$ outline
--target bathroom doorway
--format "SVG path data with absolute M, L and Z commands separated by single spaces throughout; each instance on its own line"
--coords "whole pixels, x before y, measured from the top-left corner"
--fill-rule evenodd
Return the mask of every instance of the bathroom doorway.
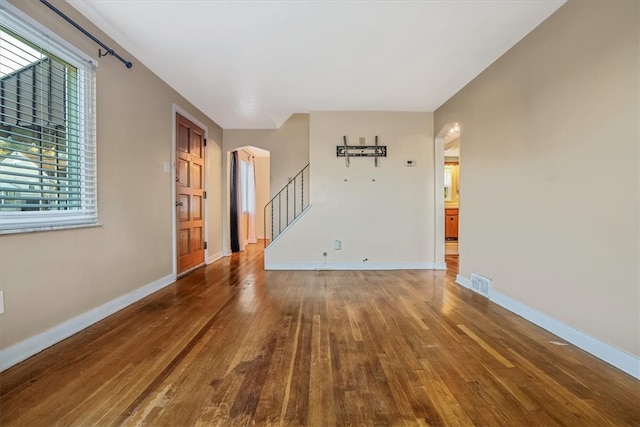
M 460 199 L 460 127 L 456 122 L 448 130 L 444 138 L 444 226 L 445 248 L 445 256 L 450 255 L 458 255 Z

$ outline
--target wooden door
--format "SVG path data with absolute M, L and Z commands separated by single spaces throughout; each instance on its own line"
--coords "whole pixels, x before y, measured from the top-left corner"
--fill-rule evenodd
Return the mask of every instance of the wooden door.
M 176 114 L 176 209 L 177 239 L 177 275 L 181 274 L 203 265 L 206 245 L 204 237 L 204 166 L 205 140 L 204 131 L 186 118 Z

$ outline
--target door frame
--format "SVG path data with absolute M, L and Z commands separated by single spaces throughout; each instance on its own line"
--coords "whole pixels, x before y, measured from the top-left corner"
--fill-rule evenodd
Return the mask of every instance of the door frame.
M 444 256 L 445 248 L 444 217 L 445 201 L 443 196 L 444 180 L 444 139 L 449 127 L 446 125 L 437 135 L 434 142 L 434 193 L 436 196 L 434 206 L 434 224 L 435 228 L 434 233 L 434 245 L 435 265 L 446 267 Z
M 445 219 L 445 201 L 443 196 L 444 180 L 444 168 L 445 164 L 444 145 L 446 135 L 455 123 L 454 122 L 445 124 L 435 137 L 434 144 L 434 187 L 435 185 L 434 222 L 435 227 L 434 234 L 434 244 L 435 264 L 446 268 L 445 259 Z M 457 244 L 460 245 L 460 239 Z
M 176 145 L 176 133 L 177 129 L 176 122 L 176 114 L 179 114 L 201 128 L 204 132 L 205 141 L 208 137 L 208 127 L 203 123 L 177 104 L 172 103 L 172 116 L 171 120 L 172 126 L 171 166 L 171 200 L 172 236 L 172 268 L 174 280 L 177 278 L 177 224 L 175 202 L 176 204 Z M 208 242 L 209 217 L 208 213 L 209 207 L 209 198 L 207 197 L 204 202 L 204 241 Z M 203 190 L 207 191 L 209 172 L 208 162 L 209 158 L 207 145 L 204 146 L 204 181 Z M 209 264 L 208 260 L 209 248 L 204 249 L 204 260 L 205 264 Z
M 230 177 L 231 153 L 243 149 L 257 149 L 269 154 L 266 156 L 254 156 L 257 157 L 267 157 L 269 162 L 267 182 L 269 186 L 269 193 L 266 202 L 271 198 L 271 161 L 273 157 L 272 153 L 273 148 L 265 146 L 261 144 L 245 143 L 236 147 L 229 147 L 224 151 L 223 158 L 226 162 L 223 166 L 222 183 L 224 190 L 223 190 L 222 235 L 222 245 L 223 249 L 222 256 L 232 256 L 231 246 L 230 227 L 230 207 L 231 189 Z M 261 238 L 256 232 L 257 240 L 265 239 L 269 236 L 265 229 Z M 256 205 L 256 212 L 260 211 L 264 214 L 264 206 Z M 256 175 L 256 185 L 258 179 Z M 263 227 L 264 225 L 264 217 L 263 219 Z

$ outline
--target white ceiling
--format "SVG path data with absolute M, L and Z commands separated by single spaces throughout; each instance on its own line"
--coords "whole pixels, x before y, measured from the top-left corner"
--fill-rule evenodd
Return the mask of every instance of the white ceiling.
M 292 113 L 327 110 L 433 111 L 562 5 L 563 0 L 321 1 L 108 0 L 66 0 L 223 128 L 278 128 Z

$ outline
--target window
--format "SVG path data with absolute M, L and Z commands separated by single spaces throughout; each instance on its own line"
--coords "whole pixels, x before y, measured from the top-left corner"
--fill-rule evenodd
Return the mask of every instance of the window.
M 6 3 L 0 3 L 0 24 L 0 233 L 5 233 L 97 224 L 97 214 L 94 99 L 94 68 L 89 59 L 78 54 L 74 48 L 70 47 L 27 18 L 9 8 Z
M 242 212 L 245 213 L 249 212 L 249 187 L 248 189 L 249 181 L 249 162 L 242 160 L 240 162 L 241 183 L 242 203 Z

